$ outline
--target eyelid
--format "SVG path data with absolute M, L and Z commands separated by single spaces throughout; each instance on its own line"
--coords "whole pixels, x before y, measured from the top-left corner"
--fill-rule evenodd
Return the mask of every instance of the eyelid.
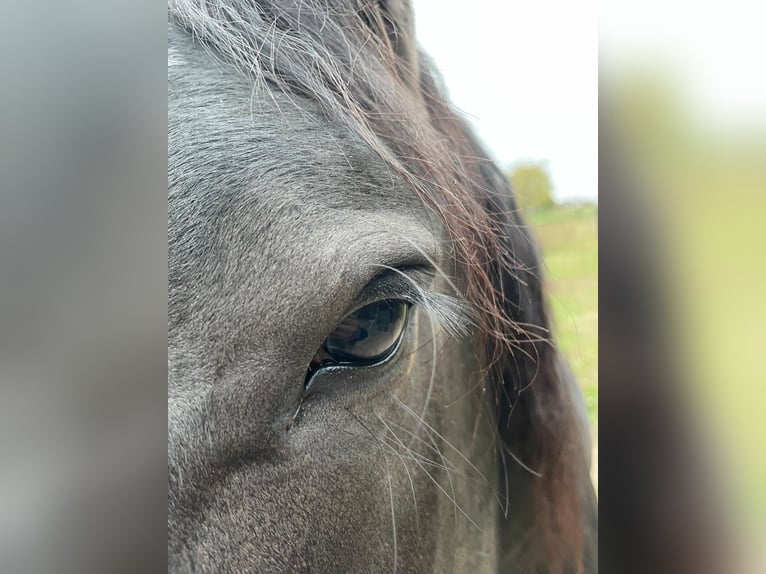
M 422 292 L 424 288 L 419 284 L 426 284 L 434 275 L 426 268 L 417 266 L 404 267 L 393 270 L 386 268 L 363 288 L 350 312 L 357 310 L 362 307 L 375 301 L 385 299 L 398 299 L 413 304 L 420 304 L 424 300 Z
M 386 268 L 363 289 L 358 298 L 358 304 L 354 306 L 351 312 L 376 300 L 385 299 L 400 299 L 412 305 L 417 305 L 450 335 L 459 338 L 467 335 L 475 325 L 476 312 L 462 297 L 443 294 L 426 287 L 434 278 L 434 271 L 428 266 L 408 266 L 399 268 Z

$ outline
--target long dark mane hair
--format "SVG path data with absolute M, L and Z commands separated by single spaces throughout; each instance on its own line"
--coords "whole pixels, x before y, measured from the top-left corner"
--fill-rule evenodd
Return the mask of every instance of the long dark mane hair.
M 234 67 L 258 85 L 313 99 L 330 119 L 348 124 L 418 195 L 440 218 L 450 238 L 455 272 L 464 297 L 477 313 L 478 341 L 484 384 L 491 398 L 487 402 L 497 420 L 498 452 L 502 462 L 500 484 L 515 484 L 506 512 L 514 513 L 514 529 L 503 533 L 503 542 L 514 541 L 504 552 L 507 563 L 554 571 L 581 570 L 586 558 L 586 529 L 590 491 L 580 431 L 556 351 L 550 340 L 538 252 L 515 208 L 508 183 L 463 120 L 449 104 L 432 66 L 416 45 L 411 9 L 406 0 L 169 0 L 170 18 L 187 30 L 218 59 Z M 522 469 L 519 460 L 535 473 Z

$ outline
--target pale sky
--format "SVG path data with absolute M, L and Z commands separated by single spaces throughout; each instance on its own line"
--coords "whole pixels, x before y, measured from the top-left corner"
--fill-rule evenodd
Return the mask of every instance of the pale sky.
M 602 69 L 610 75 L 618 74 L 620 70 L 642 67 L 658 70 L 673 78 L 675 89 L 683 102 L 685 111 L 698 126 L 708 131 L 739 132 L 754 129 L 764 131 L 766 124 L 766 3 L 752 0 L 722 0 L 702 2 L 698 0 L 643 0 L 639 3 L 632 0 L 610 0 L 601 4 L 599 12 L 601 41 Z
M 430 54 L 443 76 L 454 104 L 466 114 L 495 158 L 504 166 L 526 159 L 546 162 L 558 199 L 598 198 L 598 110 L 598 21 L 596 1 L 577 2 L 554 0 L 414 0 L 417 30 L 422 47 Z

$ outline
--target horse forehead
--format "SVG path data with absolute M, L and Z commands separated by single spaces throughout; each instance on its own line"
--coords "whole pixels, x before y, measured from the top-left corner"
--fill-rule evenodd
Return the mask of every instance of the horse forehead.
M 313 101 L 295 94 L 286 94 L 261 82 L 256 83 L 216 60 L 210 53 L 193 42 L 189 36 L 171 26 L 169 33 L 168 62 L 168 179 L 170 199 L 204 202 L 211 210 L 224 208 L 235 203 L 258 207 L 258 214 L 267 215 L 268 209 L 289 206 L 294 215 L 303 206 L 306 212 L 320 213 L 327 210 L 356 211 L 373 213 L 390 212 L 417 214 L 421 219 L 426 213 L 416 195 L 362 139 L 347 126 L 327 118 Z
M 253 84 L 214 60 L 212 56 L 188 40 L 172 35 L 169 43 L 168 94 L 169 278 L 171 290 L 182 284 L 227 283 L 246 286 L 246 290 L 274 300 L 259 303 L 264 308 L 311 291 L 326 291 L 353 285 L 353 273 L 366 265 L 394 264 L 416 251 L 436 254 L 435 237 L 441 230 L 416 196 L 361 139 L 346 126 L 326 119 L 311 101 Z

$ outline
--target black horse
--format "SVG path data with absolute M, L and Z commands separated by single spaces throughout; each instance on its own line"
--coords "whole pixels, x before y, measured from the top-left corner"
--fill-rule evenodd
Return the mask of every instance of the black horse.
M 579 392 L 551 339 L 535 243 L 516 211 L 506 180 L 451 105 L 415 39 L 407 0 L 170 0 L 168 11 L 168 468 L 168 568 L 174 572 L 596 572 L 596 503 L 589 475 L 590 440 Z

